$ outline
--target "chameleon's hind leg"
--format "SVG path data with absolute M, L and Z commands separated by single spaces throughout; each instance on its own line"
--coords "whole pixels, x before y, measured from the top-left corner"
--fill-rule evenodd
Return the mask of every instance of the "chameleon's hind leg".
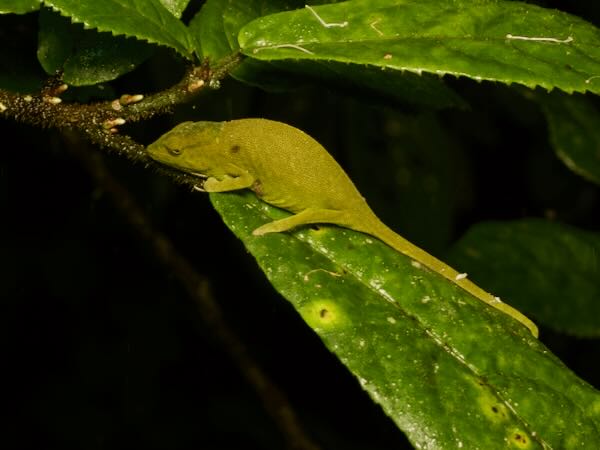
M 321 223 L 345 224 L 348 213 L 344 211 L 324 209 L 320 209 L 308 208 L 294 215 L 278 220 L 270 222 L 259 227 L 253 231 L 253 235 L 263 235 L 268 233 L 281 232 L 289 230 L 302 225 Z

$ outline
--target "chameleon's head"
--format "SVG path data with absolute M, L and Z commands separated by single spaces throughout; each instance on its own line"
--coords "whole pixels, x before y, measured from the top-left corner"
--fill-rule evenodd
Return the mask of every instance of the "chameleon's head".
M 156 161 L 186 172 L 205 175 L 214 175 L 214 169 L 218 167 L 223 154 L 222 150 L 223 144 L 221 143 L 223 122 L 183 122 L 159 138 L 147 147 L 150 157 Z

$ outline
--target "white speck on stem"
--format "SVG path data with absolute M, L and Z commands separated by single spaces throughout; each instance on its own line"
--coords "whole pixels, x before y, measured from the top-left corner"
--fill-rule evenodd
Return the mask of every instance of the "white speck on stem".
M 468 274 L 466 273 L 460 273 L 455 276 L 455 280 L 461 280 L 467 278 Z
M 324 21 L 311 6 L 305 4 L 305 8 L 307 8 L 325 28 L 340 27 L 346 27 L 349 23 L 346 21 L 339 23 L 329 23 Z
M 61 103 L 62 101 L 62 99 L 58 97 L 52 96 L 48 96 L 43 98 L 44 101 L 53 105 L 56 105 Z
M 141 102 L 139 101 L 143 100 L 144 96 L 143 94 L 136 94 L 132 95 L 128 94 L 125 94 L 121 96 L 119 100 L 122 105 L 128 105 L 134 103 Z
M 121 118 L 116 118 L 111 120 L 107 120 L 103 123 L 103 127 L 106 129 L 111 129 L 117 126 L 118 126 L 122 125 L 126 123 L 125 119 Z
M 192 93 L 201 88 L 205 84 L 204 80 L 200 80 L 195 80 L 189 83 L 187 87 L 188 92 Z

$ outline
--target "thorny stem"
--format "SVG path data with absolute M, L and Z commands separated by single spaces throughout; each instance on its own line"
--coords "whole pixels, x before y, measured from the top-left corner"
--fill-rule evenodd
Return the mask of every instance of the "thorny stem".
M 179 82 L 167 89 L 147 96 L 135 95 L 124 95 L 119 99 L 91 104 L 63 103 L 59 95 L 68 87 L 57 77 L 51 78 L 39 94 L 27 95 L 0 90 L 0 117 L 7 117 L 23 123 L 46 128 L 69 129 L 76 129 L 96 144 L 136 161 L 149 161 L 143 147 L 128 136 L 119 134 L 119 126 L 129 122 L 135 122 L 168 112 L 176 105 L 187 102 L 194 98 L 207 87 L 218 86 L 220 80 L 227 76 L 230 71 L 241 62 L 240 53 L 235 53 L 210 66 L 206 60 L 202 65 L 190 67 Z

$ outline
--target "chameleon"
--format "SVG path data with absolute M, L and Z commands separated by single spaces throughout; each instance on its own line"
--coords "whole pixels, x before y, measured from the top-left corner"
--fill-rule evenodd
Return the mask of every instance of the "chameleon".
M 394 232 L 377 217 L 346 173 L 322 145 L 303 131 L 281 122 L 257 118 L 250 118 L 221 122 L 182 122 L 147 147 L 147 152 L 152 159 L 160 163 L 201 178 L 203 182 L 197 189 L 208 192 L 223 192 L 250 188 L 263 202 L 290 211 L 293 215 L 264 224 L 253 231 L 253 235 L 260 236 L 268 233 L 283 232 L 308 224 L 332 224 L 368 234 L 382 241 L 390 247 L 441 275 L 480 300 L 510 316 L 528 328 L 534 336 L 538 336 L 537 326 L 520 312 L 479 287 L 462 274 Z

